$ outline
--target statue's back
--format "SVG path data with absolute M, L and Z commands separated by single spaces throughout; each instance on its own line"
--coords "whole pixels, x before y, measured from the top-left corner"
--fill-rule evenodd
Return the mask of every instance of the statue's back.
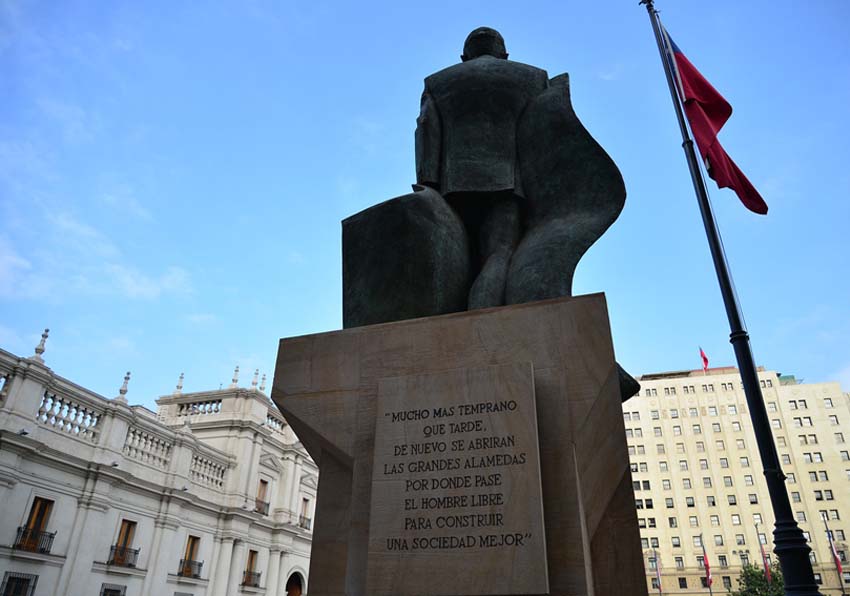
M 440 126 L 440 190 L 444 196 L 457 192 L 488 192 L 512 190 L 519 196 L 523 194 L 517 159 L 517 146 L 516 135 L 518 122 L 526 106 L 548 86 L 548 75 L 544 70 L 521 63 L 500 59 L 485 55 L 444 69 L 426 78 L 424 91 L 432 100 L 439 116 Z

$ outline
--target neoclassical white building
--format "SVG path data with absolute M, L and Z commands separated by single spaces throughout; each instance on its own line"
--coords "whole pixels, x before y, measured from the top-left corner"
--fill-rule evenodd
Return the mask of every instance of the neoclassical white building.
M 0 596 L 228 596 L 250 594 L 297 596 L 307 592 L 311 530 L 318 476 L 315 465 L 258 383 L 256 372 L 250 388 L 238 388 L 238 371 L 230 388 L 198 393 L 182 393 L 182 376 L 175 393 L 157 399 L 158 413 L 127 403 L 127 378 L 117 397 L 108 399 L 55 374 L 43 361 L 45 334 L 33 357 L 21 358 L 0 349 Z

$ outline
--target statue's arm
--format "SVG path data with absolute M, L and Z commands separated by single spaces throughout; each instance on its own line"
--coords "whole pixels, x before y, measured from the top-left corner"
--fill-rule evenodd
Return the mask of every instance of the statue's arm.
M 439 190 L 440 186 L 440 167 L 441 131 L 440 116 L 435 102 L 426 88 L 422 95 L 420 113 L 417 119 L 417 125 L 415 133 L 415 147 L 416 175 L 417 183 Z

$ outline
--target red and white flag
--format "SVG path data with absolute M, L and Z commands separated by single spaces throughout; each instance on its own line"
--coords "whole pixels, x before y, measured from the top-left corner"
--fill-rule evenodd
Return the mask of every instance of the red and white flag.
M 765 553 L 764 546 L 759 535 L 759 541 L 760 547 L 765 576 L 768 584 L 771 584 L 772 578 L 769 562 Z M 758 528 L 756 528 L 757 534 L 758 535 Z
M 701 347 L 699 347 L 700 356 L 703 364 L 703 368 L 704 372 L 707 372 L 709 361 L 707 356 Z
M 841 560 L 838 554 L 835 544 L 833 540 L 833 536 L 831 531 L 827 529 L 828 538 L 831 550 L 834 560 L 839 576 L 843 576 L 843 569 L 841 564 Z
M 668 58 L 675 76 L 681 101 L 698 149 L 706 165 L 709 176 L 716 181 L 720 188 L 729 188 L 735 191 L 742 203 L 750 210 L 759 214 L 767 214 L 768 207 L 758 192 L 718 142 L 717 135 L 732 114 L 732 107 L 723 97 L 701 74 L 673 41 L 665 28 L 664 33 L 664 42 Z
M 701 536 L 700 540 L 702 548 L 704 565 L 705 571 L 706 584 L 709 588 L 713 582 L 713 578 L 711 572 L 710 563 L 705 548 L 704 541 Z

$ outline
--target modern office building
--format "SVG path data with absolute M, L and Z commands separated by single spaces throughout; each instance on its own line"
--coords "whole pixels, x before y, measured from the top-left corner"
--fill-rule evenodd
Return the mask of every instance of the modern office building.
M 127 404 L 127 379 L 115 398 L 102 397 L 56 374 L 43 363 L 44 341 L 29 359 L 0 352 L 0 596 L 233 596 L 238 594 L 299 595 L 307 591 L 312 518 L 318 477 L 317 468 L 254 376 L 250 389 L 238 387 L 238 373 L 229 388 L 199 393 L 182 393 L 182 379 L 173 393 L 158 399 L 158 412 Z
M 710 564 L 715 593 L 725 593 L 728 587 L 735 589 L 743 564 L 762 565 L 762 546 L 767 557 L 776 560 L 771 551 L 774 519 L 738 370 L 732 367 L 642 375 L 640 394 L 622 404 L 648 583 L 652 592 L 658 592 L 656 565 L 660 565 L 661 588 L 664 594 L 706 594 L 703 545 Z M 850 531 L 850 398 L 837 383 L 805 384 L 759 367 L 758 374 L 796 518 L 809 539 L 816 578 L 824 594 L 841 594 L 840 581 L 850 588 L 850 564 L 844 565 L 843 577 L 839 578 L 827 538 L 826 527 L 833 533 L 839 557 L 845 562 L 850 551 L 846 537 Z

